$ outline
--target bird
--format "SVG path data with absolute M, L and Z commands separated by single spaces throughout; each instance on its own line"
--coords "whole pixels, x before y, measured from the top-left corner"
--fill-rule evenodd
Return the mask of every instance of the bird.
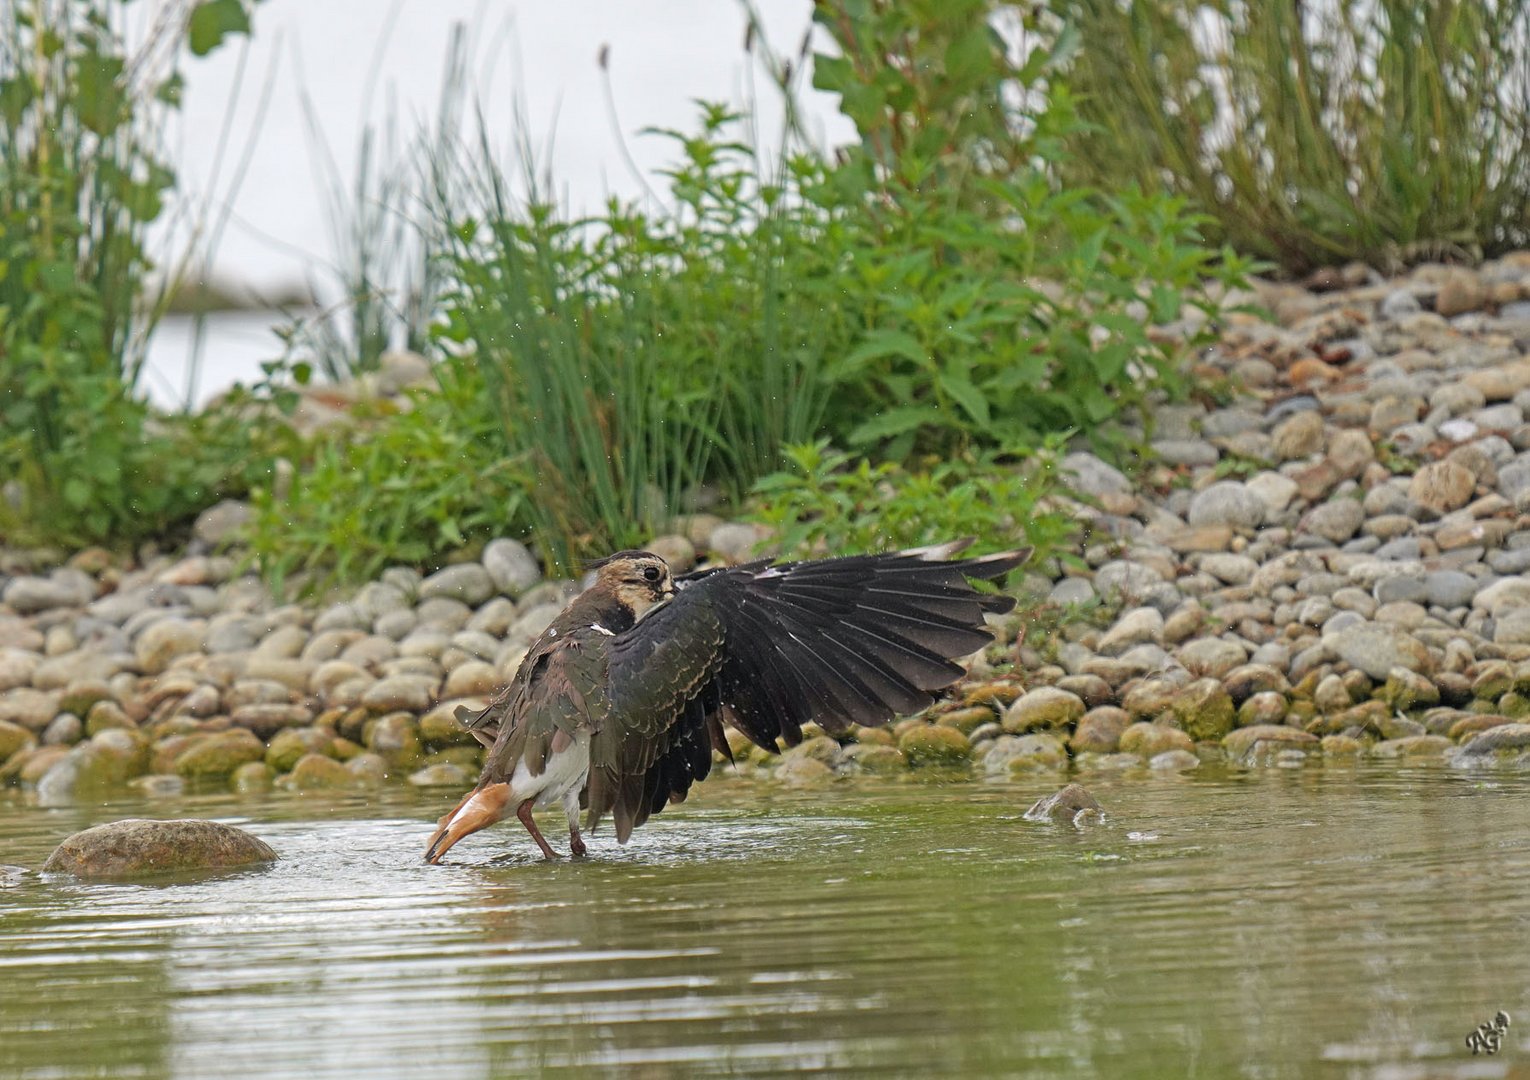
M 644 550 L 621 550 L 590 565 L 596 577 L 533 642 L 513 678 L 480 710 L 458 707 L 457 719 L 488 751 L 478 782 L 438 823 L 425 859 L 436 864 L 459 840 L 515 814 L 547 860 L 560 857 L 538 828 L 532 811 L 560 804 L 567 817 L 572 855 L 587 853 L 578 822 L 583 807 L 590 832 L 609 813 L 620 845 L 651 815 L 685 799 L 692 785 L 708 776 L 715 750 L 729 761 L 728 725 L 771 753 L 798 743 L 809 721 L 834 735 L 920 711 L 965 673 L 956 661 L 993 641 L 983 617 L 1012 610 L 1014 598 L 973 588 L 968 579 L 998 580 L 1030 557 L 1029 547 L 976 557 L 959 557 L 971 539 L 901 551 L 784 562 L 764 559 L 676 576 L 662 557 Z

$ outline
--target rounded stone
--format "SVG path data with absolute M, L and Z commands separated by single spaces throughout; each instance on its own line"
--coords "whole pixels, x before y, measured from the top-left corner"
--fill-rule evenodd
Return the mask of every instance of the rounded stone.
M 1119 738 L 1119 752 L 1135 754 L 1140 757 L 1151 758 L 1170 750 L 1193 750 L 1194 742 L 1185 731 L 1163 724 L 1151 722 L 1138 722 L 1126 728 Z
M 1435 684 L 1422 675 L 1403 667 L 1395 667 L 1389 672 L 1385 683 L 1379 692 L 1379 697 L 1390 704 L 1394 709 L 1405 711 L 1433 706 L 1440 702 L 1440 693 Z
M 270 791 L 274 778 L 274 771 L 265 762 L 247 762 L 236 769 L 230 778 L 230 787 L 232 791 L 242 794 L 258 794 Z
M 1320 414 L 1313 410 L 1296 413 L 1279 424 L 1272 433 L 1273 447 L 1279 461 L 1288 461 L 1310 456 L 1322 451 L 1324 444 L 1324 424 Z
M 911 766 L 948 765 L 960 764 L 968 760 L 971 750 L 968 738 L 955 728 L 932 724 L 918 724 L 904 733 L 899 740 L 899 747 Z
M 1020 733 L 1039 728 L 1055 728 L 1070 725 L 1082 717 L 1086 711 L 1084 701 L 1074 694 L 1051 687 L 1037 687 L 1020 696 L 1005 712 L 1002 722 L 1005 732 Z
M 66 712 L 57 716 L 44 730 L 41 737 L 42 745 L 67 746 L 78 743 L 85 734 L 84 725 L 78 716 Z M 0 721 L 0 762 L 8 756 L 5 750 L 5 727 L 15 727 L 19 729 L 19 725 L 9 725 L 8 722 Z
M 902 753 L 894 746 L 871 743 L 858 743 L 844 747 L 842 756 L 845 762 L 855 771 L 878 775 L 894 775 L 904 772 L 908 767 L 908 763 Z
M 501 680 L 494 665 L 480 660 L 471 660 L 457 666 L 448 675 L 442 692 L 445 697 L 450 698 L 491 695 L 500 687 Z
M 1251 697 L 1263 693 L 1272 693 L 1282 697 L 1291 688 L 1285 674 L 1275 667 L 1263 664 L 1247 663 L 1231 670 L 1222 677 L 1223 684 L 1235 702 L 1242 702 Z
M 1234 481 L 1219 481 L 1208 486 L 1192 499 L 1188 515 L 1189 524 L 1195 526 L 1223 524 L 1250 529 L 1256 528 L 1264 521 L 1265 503 L 1241 483 Z
M 300 704 L 285 704 L 272 703 L 244 705 L 232 711 L 230 719 L 235 726 L 249 730 L 261 739 L 269 739 L 282 729 L 305 726 L 313 722 L 314 714 L 308 706 Z
M 1417 471 L 1408 486 L 1408 496 L 1412 501 L 1437 513 L 1444 513 L 1461 508 L 1470 500 L 1474 489 L 1475 479 L 1470 471 L 1455 461 L 1445 460 L 1426 464 Z
M 1442 735 L 1416 734 L 1388 740 L 1376 744 L 1371 751 L 1374 756 L 1384 758 L 1415 758 L 1438 757 L 1453 749 L 1454 745 L 1448 737 Z
M 1197 741 L 1219 739 L 1233 728 L 1235 709 L 1231 698 L 1221 683 L 1215 678 L 1202 678 L 1191 683 L 1178 692 L 1172 701 L 1172 708 L 1184 731 L 1190 738 Z
M 498 591 L 509 597 L 517 597 L 540 581 L 542 575 L 538 562 L 525 545 L 515 540 L 502 538 L 490 541 L 485 547 L 482 556 L 482 564 Z
M 646 549 L 664 560 L 674 574 L 688 573 L 695 565 L 697 560 L 695 547 L 687 537 L 676 534 L 657 536 L 645 545 Z
M 350 783 L 357 786 L 377 786 L 389 779 L 393 772 L 385 759 L 379 755 L 368 751 L 360 753 L 349 759 L 343 767 L 351 779 Z
M 1405 631 L 1386 625 L 1362 622 L 1342 629 L 1323 633 L 1322 646 L 1351 666 L 1376 680 L 1384 680 L 1394 667 L 1402 667 L 1411 671 L 1426 672 L 1433 669 L 1433 661 L 1427 648 Z
M 253 733 L 240 727 L 215 734 L 194 744 L 175 759 L 173 768 L 176 774 L 187 779 L 220 779 L 228 777 L 240 766 L 248 762 L 262 760 L 266 751 L 265 747 Z
M 1335 543 L 1341 543 L 1353 537 L 1365 520 L 1364 508 L 1357 500 L 1345 498 L 1337 498 L 1313 508 L 1302 521 L 1300 530 L 1321 537 Z
M 1102 655 L 1117 656 L 1134 646 L 1147 642 L 1161 642 L 1163 633 L 1164 623 L 1163 615 L 1155 608 L 1143 607 L 1126 612 L 1100 640 L 1098 650 Z
M 383 757 L 395 768 L 404 768 L 414 764 L 421 757 L 422 749 L 418 724 L 412 715 L 402 712 L 396 712 L 379 718 L 368 725 L 364 739 L 367 749 Z
M 769 535 L 768 531 L 757 525 L 745 523 L 724 523 L 713 530 L 708 539 L 707 546 L 710 551 L 724 561 L 731 564 L 743 563 L 759 557 L 760 548 Z
M 333 747 L 334 737 L 329 731 L 315 727 L 295 727 L 285 729 L 277 733 L 266 748 L 264 756 L 265 763 L 277 772 L 286 772 L 291 770 L 300 758 L 309 753 L 329 754 Z
M 1269 691 L 1254 694 L 1242 702 L 1238 709 L 1237 722 L 1239 726 L 1251 726 L 1259 724 L 1277 724 L 1282 723 L 1287 713 L 1287 702 L 1283 694 Z
M 36 744 L 32 733 L 20 725 L 8 721 L 0 720 L 0 763 L 5 761 L 20 750 L 30 748 Z M 47 741 L 47 735 L 45 731 L 43 740 Z M 52 730 L 53 725 L 49 724 L 48 731 Z M 55 742 L 62 742 L 66 740 L 55 740 Z M 77 726 L 80 721 L 76 718 Z
M 447 567 L 424 579 L 419 585 L 418 600 L 423 601 L 440 598 L 457 600 L 474 607 L 487 601 L 496 592 L 496 583 L 482 564 L 474 563 L 464 563 Z
M 308 754 L 298 760 L 289 774 L 281 780 L 284 786 L 296 791 L 343 790 L 356 787 L 360 779 L 346 765 L 326 756 L 318 754 Z
M 1079 720 L 1069 740 L 1069 748 L 1075 754 L 1084 752 L 1113 753 L 1118 750 L 1121 735 L 1131 723 L 1131 716 L 1123 709 L 1107 705 L 1092 709 Z
M 1091 820 L 1098 821 L 1103 817 L 1103 810 L 1095 798 L 1082 785 L 1070 783 L 1057 792 L 1036 801 L 1023 815 L 1025 820 L 1035 822 L 1063 822 L 1079 825 Z
M 1318 737 L 1300 729 L 1283 725 L 1258 724 L 1235 729 L 1223 737 L 1221 741 L 1224 751 L 1232 758 L 1243 758 L 1265 743 L 1284 747 L 1310 747 L 1319 745 Z
M 453 762 L 438 762 L 411 773 L 407 782 L 416 787 L 438 787 L 463 788 L 471 785 L 474 778 L 465 768 Z
M 1189 642 L 1177 649 L 1177 659 L 1192 675 L 1220 678 L 1248 661 L 1247 650 L 1239 643 L 1218 638 L 1200 638 Z
M 362 695 L 361 704 L 373 712 L 382 713 L 398 711 L 422 713 L 431 706 L 435 693 L 434 681 L 424 677 L 411 675 L 395 675 L 377 681 Z
M 251 834 L 223 823 L 199 820 L 160 821 L 144 819 L 129 819 L 89 828 L 66 839 L 53 852 L 43 866 L 44 872 L 69 874 L 82 879 L 122 878 L 167 873 L 239 868 L 271 863 L 278 857 L 269 846 Z
M 134 647 L 135 657 L 141 670 L 148 674 L 158 674 L 164 671 L 175 658 L 201 649 L 205 640 L 206 624 L 198 620 L 167 618 L 155 623 L 142 631 Z
M 199 513 L 193 526 L 193 535 L 205 544 L 214 548 L 238 541 L 254 518 L 254 511 L 248 503 L 236 500 L 224 500 Z

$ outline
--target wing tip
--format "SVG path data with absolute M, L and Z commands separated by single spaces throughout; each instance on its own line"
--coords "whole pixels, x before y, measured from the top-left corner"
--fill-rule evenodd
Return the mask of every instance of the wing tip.
M 1020 565 L 1034 555 L 1034 546 L 1027 545 L 1008 550 L 960 560 L 964 568 L 980 568 L 992 571 L 994 576 Z M 957 561 L 952 558 L 975 544 L 975 537 L 963 537 L 955 540 L 908 549 L 895 553 L 900 556 L 911 557 L 927 562 L 944 562 Z

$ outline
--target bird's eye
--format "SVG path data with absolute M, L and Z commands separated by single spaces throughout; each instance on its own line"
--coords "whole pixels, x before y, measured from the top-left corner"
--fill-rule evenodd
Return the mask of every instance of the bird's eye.
M 650 566 L 643 569 L 643 577 L 650 582 L 654 582 L 658 581 L 661 575 L 660 569 Z

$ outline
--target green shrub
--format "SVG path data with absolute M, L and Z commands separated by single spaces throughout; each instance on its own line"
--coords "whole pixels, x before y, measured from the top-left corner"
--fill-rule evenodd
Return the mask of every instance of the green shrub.
M 1047 433 L 1073 428 L 1097 438 L 1103 422 L 1159 389 L 1177 393 L 1183 349 L 1204 343 L 1227 287 L 1241 282 L 1248 263 L 1206 246 L 1183 198 L 1111 185 L 1112 194 L 1059 181 L 1066 140 L 1078 131 L 1071 95 L 1055 79 L 1057 54 L 1040 47 L 1017 67 L 991 24 L 996 5 L 987 0 L 828 0 L 815 6 L 815 18 L 832 33 L 840 54 L 815 56 L 816 86 L 840 94 L 843 111 L 856 123 L 861 142 L 832 178 L 832 196 L 852 203 L 837 289 L 857 322 L 855 341 L 826 368 L 837 394 L 830 427 L 850 445 L 898 459 L 912 451 L 1037 445 Z M 1207 317 L 1181 346 L 1149 332 L 1150 324 L 1172 323 L 1195 311 Z
M 1286 3 L 1209 3 L 1190 8 L 1170 0 L 1052 0 L 1078 47 L 1064 74 L 1088 126 L 1069 138 L 1070 175 L 1104 185 L 1126 179 L 1183 193 L 1216 220 L 1216 232 L 1240 250 L 1276 260 L 1293 273 L 1358 258 L 1382 267 L 1415 254 L 1492 255 L 1530 243 L 1530 7 L 1498 0 L 1337 0 L 1321 9 Z
M 12 539 L 71 543 L 130 540 L 163 532 L 195 513 L 226 480 L 183 455 L 203 445 L 172 425 L 156 423 L 135 388 L 153 312 L 143 287 L 151 266 L 144 247 L 145 232 L 160 214 L 174 181 L 156 142 L 166 115 L 178 103 L 182 79 L 173 66 L 182 44 L 204 54 L 227 35 L 249 29 L 244 9 L 236 0 L 181 5 L 167 10 L 136 54 L 127 53 L 120 31 L 125 2 L 37 0 L 0 22 L 0 485 L 0 532 Z
M 1055 464 L 1060 439 L 1053 438 L 1039 451 L 969 453 L 955 458 L 934 458 L 916 464 L 872 463 L 831 449 L 825 442 L 788 449 L 793 469 L 760 479 L 751 517 L 775 529 L 784 554 L 821 556 L 901 549 L 966 537 L 975 538 L 972 554 L 981 554 L 1025 543 L 1036 547 L 1036 561 L 1056 554 L 1075 532 L 1070 518 L 1046 507 L 1048 497 L 1063 493 Z
M 313 589 L 333 583 L 367 580 L 392 563 L 436 567 L 445 553 L 500 535 L 523 535 L 528 524 L 526 493 L 530 485 L 522 462 L 505 458 L 495 419 L 488 411 L 474 371 L 461 371 L 459 361 L 438 363 L 439 389 L 409 392 L 404 409 L 384 399 L 354 407 L 352 423 L 323 431 L 309 442 L 288 491 L 277 491 L 270 482 L 254 490 L 251 551 L 257 565 L 278 594 L 294 579 Z

